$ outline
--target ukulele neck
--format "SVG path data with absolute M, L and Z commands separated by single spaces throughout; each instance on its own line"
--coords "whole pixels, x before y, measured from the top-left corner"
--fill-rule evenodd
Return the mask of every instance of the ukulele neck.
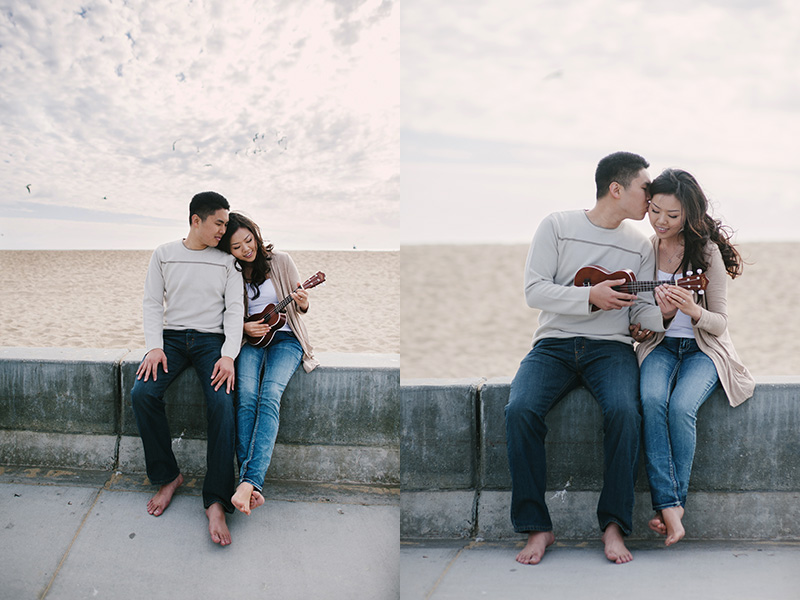
M 628 282 L 618 287 L 628 293 L 647 292 L 654 291 L 657 286 L 664 285 L 678 285 L 674 280 L 662 280 L 660 281 L 638 281 Z
M 294 301 L 294 299 L 291 294 L 285 298 L 280 302 L 276 306 L 276 310 L 281 311 Z M 297 290 L 302 289 L 297 287 L 292 293 L 296 292 Z

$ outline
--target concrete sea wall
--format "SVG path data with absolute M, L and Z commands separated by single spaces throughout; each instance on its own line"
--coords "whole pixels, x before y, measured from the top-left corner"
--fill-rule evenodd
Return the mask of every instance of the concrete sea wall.
M 507 466 L 503 408 L 507 402 L 511 379 L 437 380 L 400 380 L 399 355 L 321 354 L 321 366 L 310 374 L 297 370 L 283 396 L 280 431 L 268 479 L 276 480 L 401 486 L 401 534 L 407 538 L 480 537 L 490 539 L 518 538 L 509 521 L 510 479 Z M 130 391 L 144 350 L 0 348 L 0 465 L 120 471 L 133 474 L 144 474 L 143 453 L 130 406 Z M 723 391 L 714 392 L 698 414 L 698 442 L 686 516 L 687 537 L 705 539 L 800 540 L 800 377 L 758 378 L 754 397 L 736 409 L 729 406 Z M 560 539 L 584 539 L 598 536 L 595 509 L 603 479 L 602 426 L 599 408 L 587 391 L 578 388 L 561 401 L 548 415 L 548 504 Z M 166 401 L 176 455 L 185 474 L 202 475 L 205 470 L 205 410 L 203 397 L 194 370 L 188 369 L 168 390 Z M 634 537 L 656 536 L 645 526 L 652 513 L 644 467 L 640 460 Z
M 128 473 L 144 473 L 144 458 L 130 404 L 130 393 L 144 350 L 77 349 L 0 347 L 0 464 L 104 470 L 116 469 Z M 396 486 L 399 482 L 399 355 L 331 354 L 319 354 L 321 365 L 310 374 L 298 369 L 283 394 L 279 434 L 268 478 L 279 480 L 348 483 Z M 191 367 L 179 376 L 165 396 L 176 456 L 184 473 L 202 475 L 205 471 L 205 401 L 196 375 Z
M 401 529 L 403 537 L 479 537 L 491 539 L 522 538 L 512 530 L 509 517 L 510 481 L 506 452 L 504 409 L 509 397 L 510 379 L 474 380 L 401 380 Z M 755 396 L 737 408 L 730 407 L 723 392 L 717 390 L 701 408 L 698 415 L 697 447 L 685 521 L 688 538 L 800 540 L 800 378 L 794 377 L 758 378 Z M 562 539 L 586 539 L 600 535 L 595 514 L 603 474 L 602 421 L 599 406 L 584 388 L 572 392 L 548 414 L 547 460 L 548 464 L 548 502 L 557 536 Z M 653 537 L 645 523 L 653 515 L 644 467 L 640 459 L 633 537 Z

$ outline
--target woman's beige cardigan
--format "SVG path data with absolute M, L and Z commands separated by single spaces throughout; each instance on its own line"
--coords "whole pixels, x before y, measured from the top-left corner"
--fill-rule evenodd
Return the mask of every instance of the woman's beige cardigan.
M 288 296 L 294 291 L 296 285 L 302 282 L 294 262 L 287 253 L 273 250 L 272 254 L 270 279 L 272 279 L 279 301 Z M 301 344 L 303 351 L 302 363 L 305 372 L 311 372 L 319 363 L 313 354 L 313 348 L 310 343 L 307 330 L 294 301 L 286 307 L 287 321 L 291 329 Z
M 727 328 L 727 283 L 728 277 L 720 251 L 716 244 L 709 241 L 705 250 L 709 267 L 706 273 L 708 280 L 708 286 L 704 294 L 698 296 L 698 302 L 702 308 L 701 318 L 693 325 L 695 338 L 700 350 L 710 357 L 716 368 L 722 386 L 731 406 L 738 406 L 753 395 L 755 383 L 748 369 L 744 366 L 735 350 Z M 636 352 L 640 366 L 644 358 L 664 339 L 665 333 L 655 333 L 654 337 L 637 345 Z M 654 235 L 651 239 L 656 253 L 656 265 L 658 265 L 658 239 Z M 654 279 L 658 278 L 657 270 Z

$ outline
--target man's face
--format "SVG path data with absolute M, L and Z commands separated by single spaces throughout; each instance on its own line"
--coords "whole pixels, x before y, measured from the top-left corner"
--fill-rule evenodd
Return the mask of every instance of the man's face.
M 650 198 L 649 187 L 651 180 L 646 169 L 642 169 L 626 188 L 620 186 L 620 206 L 628 219 L 641 220 L 646 215 Z
M 205 220 L 201 220 L 195 215 L 193 220 L 197 228 L 198 240 L 206 246 L 213 247 L 217 246 L 227 227 L 229 210 L 221 209 L 208 216 Z

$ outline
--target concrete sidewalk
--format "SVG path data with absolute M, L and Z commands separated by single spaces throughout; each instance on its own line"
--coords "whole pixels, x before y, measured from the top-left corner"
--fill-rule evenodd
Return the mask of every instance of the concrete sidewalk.
M 401 543 L 401 600 L 434 600 L 457 599 L 506 600 L 544 598 L 572 600 L 798 600 L 800 596 L 800 542 L 775 543 L 732 541 L 683 541 L 669 549 L 654 541 L 630 541 L 629 546 L 635 557 L 629 564 L 617 565 L 605 559 L 601 542 L 558 542 L 549 548 L 541 565 L 525 566 L 515 562 L 515 557 L 523 542 L 504 542 L 408 540 Z
M 338 485 L 281 484 L 265 486 L 266 504 L 249 516 L 237 513 L 227 518 L 234 542 L 224 549 L 210 542 L 200 492 L 202 481 L 190 478 L 179 491 L 167 511 L 158 519 L 147 514 L 144 506 L 156 488 L 146 484 L 143 477 L 131 478 L 118 473 L 0 467 L 0 598 L 20 600 L 45 598 L 49 600 L 90 598 L 127 599 L 249 597 L 285 600 L 314 598 L 379 600 L 399 597 L 399 492 L 392 488 Z

